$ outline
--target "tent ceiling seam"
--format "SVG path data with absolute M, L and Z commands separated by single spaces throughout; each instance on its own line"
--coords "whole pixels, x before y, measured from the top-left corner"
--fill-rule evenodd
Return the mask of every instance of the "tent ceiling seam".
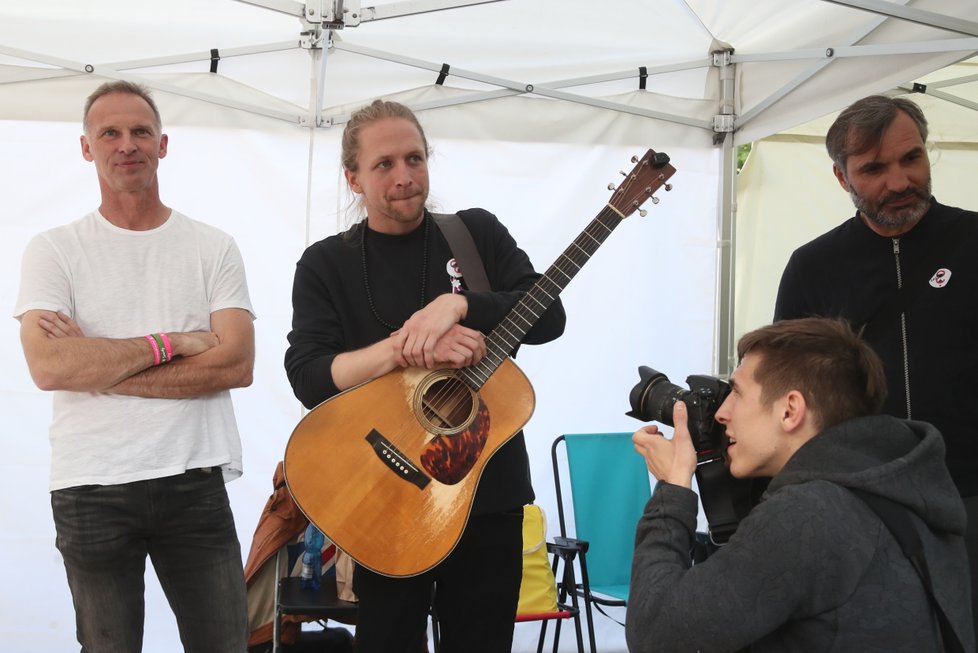
M 482 4 L 489 4 L 506 0 L 411 0 L 383 5 L 379 5 L 363 8 L 360 12 L 360 21 L 364 22 L 409 16 Z
M 706 121 L 696 120 L 682 116 L 647 110 L 609 101 L 564 92 L 545 84 L 524 83 L 482 74 L 472 71 L 451 66 L 451 74 L 461 78 L 497 86 L 521 94 L 535 94 L 540 96 L 638 115 L 667 121 L 712 131 L 712 124 Z M 338 41 L 333 44 L 335 48 L 352 53 L 419 68 L 441 74 L 445 64 L 432 62 Z M 631 76 L 638 77 L 638 68 L 631 71 Z
M 209 63 L 211 59 L 211 52 L 194 52 L 161 57 L 122 61 L 104 62 L 99 65 L 118 70 L 125 70 L 154 67 L 186 63 L 203 62 Z M 84 73 L 86 64 L 74 61 L 51 57 L 43 54 L 0 45 L 0 53 L 16 58 Z M 297 48 L 296 41 L 281 41 L 267 44 L 235 48 L 220 49 L 221 57 L 226 58 L 259 54 L 289 50 Z
M 837 59 L 913 53 L 919 54 L 953 52 L 978 53 L 978 39 L 974 38 L 905 42 L 890 44 L 868 44 L 864 45 L 830 46 L 794 51 L 785 51 L 750 54 L 734 54 L 731 59 L 735 63 L 759 63 L 775 61 L 789 61 L 809 59 Z
M 907 21 L 944 30 L 972 36 L 978 36 L 978 23 L 925 10 L 918 9 L 880 0 L 822 0 L 830 3 L 866 11 L 876 14 Z
M 914 85 L 908 88 L 902 85 L 897 88 L 907 93 L 921 92 L 925 94 L 942 100 L 951 103 L 970 109 L 978 111 L 978 103 L 962 98 L 953 95 L 949 93 L 932 88 L 931 85 Z M 921 91 L 915 90 L 919 88 L 925 89 Z

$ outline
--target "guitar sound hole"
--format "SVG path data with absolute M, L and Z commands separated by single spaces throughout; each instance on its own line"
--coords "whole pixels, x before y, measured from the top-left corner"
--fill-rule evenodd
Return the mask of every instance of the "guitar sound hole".
M 425 388 L 421 396 L 421 413 L 435 431 L 452 432 L 461 430 L 470 422 L 474 411 L 473 393 L 465 383 L 453 376 L 437 379 Z

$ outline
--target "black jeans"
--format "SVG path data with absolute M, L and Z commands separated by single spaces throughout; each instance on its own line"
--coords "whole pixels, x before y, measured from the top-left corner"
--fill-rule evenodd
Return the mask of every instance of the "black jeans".
M 391 578 L 374 573 L 357 565 L 354 574 L 354 590 L 359 599 L 355 644 L 356 653 L 412 653 L 424 651 L 427 617 L 434 587 L 435 607 L 439 618 L 441 653 L 510 653 L 522 574 L 522 526 L 523 512 L 521 508 L 515 511 L 471 517 L 457 546 L 443 562 L 426 573 L 411 578 Z
M 73 487 L 52 492 L 52 506 L 57 535 L 57 547 L 63 556 L 76 614 L 77 637 L 84 653 L 138 653 L 142 647 L 144 620 L 144 580 L 146 556 L 150 557 L 162 587 L 173 610 L 186 653 L 244 653 L 247 648 L 248 629 L 245 590 L 240 549 L 221 471 L 215 470 L 190 470 L 181 475 L 117 485 Z

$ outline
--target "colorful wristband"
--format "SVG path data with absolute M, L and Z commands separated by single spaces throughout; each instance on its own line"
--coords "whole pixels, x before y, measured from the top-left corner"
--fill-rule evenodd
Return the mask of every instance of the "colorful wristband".
M 168 362 L 169 358 L 169 347 L 167 347 L 160 333 L 153 333 L 151 335 L 156 345 L 154 351 L 159 351 L 159 359 L 157 364 L 162 364 Z
M 146 335 L 145 338 L 151 345 L 153 351 L 154 357 L 154 361 L 153 365 L 156 366 L 161 364 L 162 356 L 159 345 L 157 341 L 153 335 Z
M 163 349 L 166 355 L 167 362 L 173 358 L 171 342 L 168 336 L 165 332 L 161 332 L 159 335 L 163 343 L 164 347 Z

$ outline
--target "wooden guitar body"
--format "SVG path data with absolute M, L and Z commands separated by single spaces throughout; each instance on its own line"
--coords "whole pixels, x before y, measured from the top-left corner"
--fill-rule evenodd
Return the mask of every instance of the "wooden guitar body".
M 535 408 L 532 385 L 509 357 L 541 315 L 623 219 L 638 209 L 659 188 L 676 172 L 667 155 L 650 150 L 642 157 L 633 157 L 634 168 L 614 191 L 609 202 L 548 270 L 518 299 L 517 303 L 486 338 L 486 354 L 479 362 L 460 370 L 399 369 L 337 395 L 315 408 L 297 425 L 286 448 L 284 463 L 287 484 L 298 506 L 321 531 L 360 564 L 376 572 L 395 577 L 415 576 L 434 567 L 456 547 L 470 514 L 477 485 L 489 458 L 525 425 Z
M 421 574 L 442 561 L 455 548 L 469 517 L 478 481 L 491 456 L 526 424 L 534 409 L 534 394 L 528 379 L 513 361 L 507 358 L 477 392 L 457 380 L 453 369 L 431 370 L 416 368 L 396 370 L 337 395 L 316 407 L 298 423 L 287 445 L 284 462 L 288 486 L 301 510 L 324 534 L 359 563 L 380 574 L 398 577 Z

